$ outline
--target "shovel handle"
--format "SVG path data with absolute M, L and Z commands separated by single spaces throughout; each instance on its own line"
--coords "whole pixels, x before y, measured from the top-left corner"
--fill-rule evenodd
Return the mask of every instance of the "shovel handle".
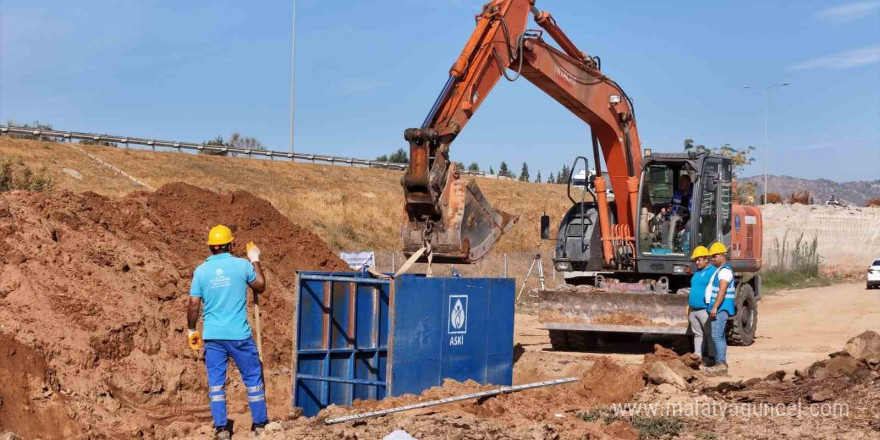
M 263 358 L 262 342 L 260 312 L 258 300 L 258 294 L 254 293 L 254 318 L 256 330 L 256 342 L 260 361 L 262 362 Z

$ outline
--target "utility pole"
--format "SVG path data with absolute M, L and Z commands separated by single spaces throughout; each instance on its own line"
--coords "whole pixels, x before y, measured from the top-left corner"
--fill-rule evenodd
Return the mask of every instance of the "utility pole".
M 293 0 L 292 22 L 291 35 L 290 76 L 290 133 L 289 142 L 290 152 L 294 154 L 294 95 L 295 73 L 295 35 L 296 13 L 296 0 Z
M 767 204 L 769 164 L 769 143 L 768 139 L 769 113 L 769 105 L 770 89 L 777 87 L 783 87 L 788 85 L 791 83 L 786 82 L 764 86 L 751 86 L 747 85 L 743 87 L 746 89 L 763 89 L 765 92 L 765 106 L 764 141 L 765 162 L 764 185 L 764 196 L 763 200 L 764 204 Z

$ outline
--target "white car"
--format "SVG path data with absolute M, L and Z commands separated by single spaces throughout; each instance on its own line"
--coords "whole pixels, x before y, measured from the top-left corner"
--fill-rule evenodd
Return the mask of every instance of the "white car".
M 867 271 L 867 289 L 876 288 L 880 288 L 880 259 L 875 259 L 872 264 Z

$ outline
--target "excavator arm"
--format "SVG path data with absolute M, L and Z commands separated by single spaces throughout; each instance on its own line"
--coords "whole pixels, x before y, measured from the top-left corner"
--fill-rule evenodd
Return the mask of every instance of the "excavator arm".
M 614 264 L 622 244 L 631 243 L 634 226 L 641 153 L 631 101 L 616 83 L 601 73 L 598 59 L 581 53 L 556 24 L 551 15 L 534 8 L 534 0 L 493 0 L 476 17 L 476 29 L 451 69 L 447 82 L 421 127 L 406 130 L 404 136 L 410 145 L 410 162 L 402 181 L 406 202 L 402 235 L 405 253 L 412 254 L 424 247 L 428 249 L 423 258 L 442 262 L 471 263 L 485 256 L 500 236 L 512 227 L 517 218 L 492 208 L 473 180 L 463 180 L 449 158 L 449 146 L 502 76 L 512 81 L 521 75 L 566 107 L 591 127 L 594 155 L 598 177 L 595 181 L 605 264 L 610 266 Z M 616 225 L 611 225 L 599 158 L 600 146 L 617 200 Z M 544 31 L 525 28 L 530 13 Z M 551 46 L 541 37 L 545 30 L 562 50 Z

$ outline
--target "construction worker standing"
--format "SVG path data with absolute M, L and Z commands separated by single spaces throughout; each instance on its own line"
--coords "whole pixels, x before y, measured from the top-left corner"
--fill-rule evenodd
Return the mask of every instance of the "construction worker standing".
M 692 253 L 691 259 L 695 262 L 696 270 L 691 280 L 691 288 L 688 300 L 688 318 L 693 335 L 694 353 L 699 354 L 703 365 L 711 365 L 710 359 L 713 355 L 710 349 L 710 328 L 708 324 L 708 305 L 705 299 L 705 292 L 716 269 L 709 262 L 709 250 L 704 246 L 697 246 Z
M 230 253 L 234 238 L 230 229 L 222 224 L 211 229 L 207 242 L 212 255 L 194 271 L 187 316 L 188 324 L 188 343 L 192 349 L 198 351 L 204 346 L 204 356 L 208 379 L 208 395 L 215 428 L 215 439 L 228 440 L 232 437 L 227 422 L 225 385 L 228 360 L 231 356 L 237 367 L 247 390 L 247 396 L 253 422 L 252 430 L 256 436 L 261 434 L 268 421 L 261 361 L 246 316 L 247 286 L 251 288 L 257 295 L 265 290 L 265 281 L 259 261 L 260 251 L 254 244 L 247 244 L 247 255 L 249 260 L 233 257 Z M 203 320 L 203 335 L 198 332 L 196 327 L 202 303 L 204 303 Z
M 716 242 L 710 246 L 709 251 L 713 264 L 717 269 L 711 278 L 710 282 L 705 294 L 705 298 L 710 307 L 708 312 L 711 325 L 712 340 L 716 351 L 716 365 L 707 369 L 707 372 L 720 375 L 726 374 L 728 370 L 726 355 L 727 348 L 725 332 L 728 318 L 735 315 L 735 301 L 736 293 L 733 269 L 727 264 L 726 249 L 724 243 Z

